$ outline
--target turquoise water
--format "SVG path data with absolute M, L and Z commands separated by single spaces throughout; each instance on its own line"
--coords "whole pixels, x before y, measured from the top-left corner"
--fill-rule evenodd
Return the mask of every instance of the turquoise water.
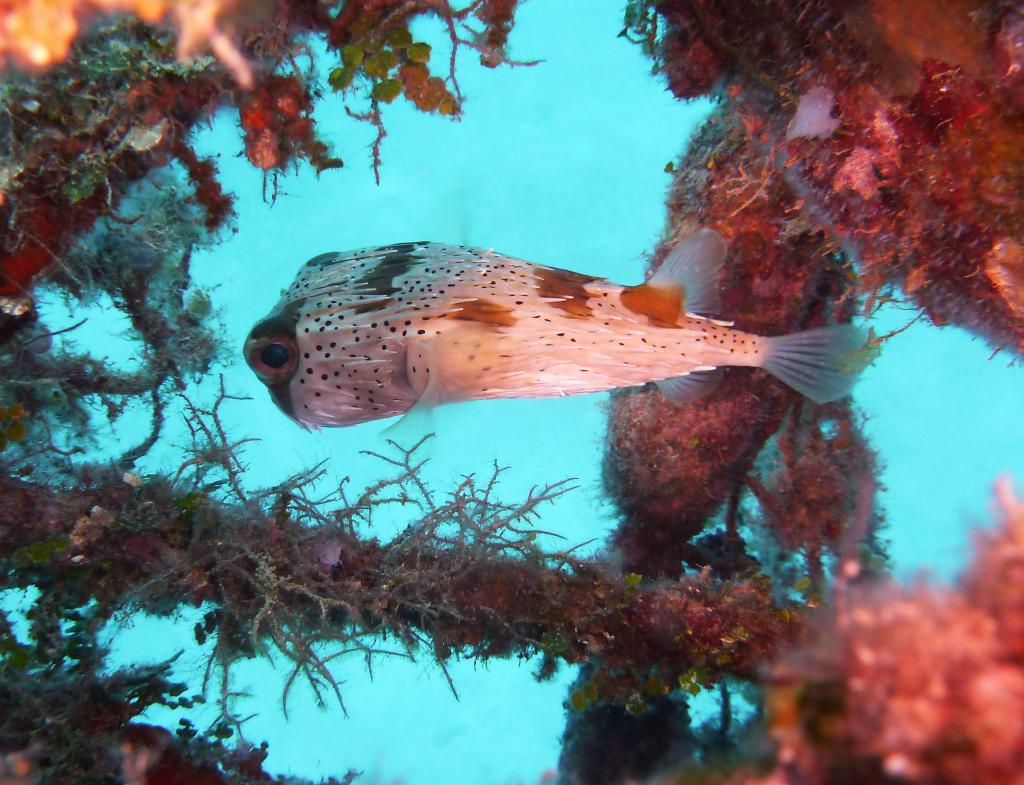
M 232 346 L 240 346 L 251 325 L 266 315 L 303 260 L 323 252 L 422 238 L 485 247 L 530 260 L 632 283 L 641 282 L 645 256 L 664 229 L 665 164 L 678 158 L 690 133 L 709 111 L 708 103 L 682 104 L 666 92 L 639 49 L 616 35 L 622 27 L 621 0 L 535 0 L 522 7 L 512 39 L 515 58 L 544 60 L 534 68 L 485 70 L 468 53 L 459 64 L 466 116 L 457 124 L 398 105 L 387 108 L 382 183 L 375 186 L 368 153 L 374 130 L 346 119 L 338 99 L 326 98 L 317 114 L 347 168 L 317 178 L 306 169 L 281 180 L 281 193 L 273 207 L 261 200 L 261 176 L 241 156 L 235 113 L 225 113 L 201 139 L 202 151 L 219 154 L 225 186 L 239 196 L 237 233 L 192 260 L 198 283 L 211 286 Z M 570 668 L 545 685 L 534 682 L 532 662 L 458 663 L 451 669 L 459 700 L 431 662 L 379 659 L 371 682 L 361 661 L 356 657 L 341 665 L 348 718 L 335 705 L 319 711 L 307 693 L 298 695 L 285 722 L 277 699 L 287 668 L 258 663 L 239 668 L 236 686 L 253 694 L 239 706 L 251 741 L 271 740 L 268 770 L 316 778 L 362 768 L 370 781 L 420 783 L 533 783 L 556 764 Z M 971 528 L 987 522 L 990 483 L 1001 472 L 1024 478 L 1024 421 L 1019 414 L 1024 371 L 962 331 L 918 324 L 891 340 L 855 390 L 873 445 L 882 456 L 890 549 L 896 574 L 908 579 L 923 570 L 948 580 L 963 563 Z M 561 400 L 476 402 L 438 410 L 428 479 L 441 489 L 465 472 L 484 471 L 494 461 L 509 468 L 502 487 L 508 499 L 518 498 L 535 484 L 576 476 L 578 489 L 545 510 L 541 525 L 573 542 L 604 537 L 614 524 L 600 485 L 606 395 Z M 260 438 L 245 454 L 252 485 L 269 484 L 310 463 L 327 458 L 332 473 L 351 476 L 357 488 L 376 477 L 378 465 L 359 451 L 381 448 L 381 424 L 314 433 L 303 432 L 280 414 L 239 355 L 222 370 L 228 390 L 253 397 L 225 410 L 232 435 Z M 162 660 L 184 647 L 179 673 L 199 665 L 203 652 L 190 643 L 192 620 L 135 620 L 130 628 L 114 633 L 115 661 Z M 124 327 L 95 316 L 75 339 L 99 337 L 109 344 L 113 362 L 130 362 L 116 334 Z M 181 429 L 164 439 L 142 470 L 177 465 L 186 433 Z M 892 309 L 876 321 L 879 333 L 904 325 L 908 314 Z M 191 392 L 197 400 L 210 400 L 216 379 Z M 384 538 L 404 524 L 398 519 L 377 533 Z M 436 41 L 438 31 L 425 26 L 418 32 Z M 152 716 L 175 725 L 176 716 Z

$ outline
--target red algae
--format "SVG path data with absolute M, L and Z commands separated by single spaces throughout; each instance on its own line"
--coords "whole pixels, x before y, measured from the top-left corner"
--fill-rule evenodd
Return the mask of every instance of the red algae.
M 502 60 L 493 53 L 503 52 L 513 25 L 515 12 L 518 4 L 518 0 L 484 0 L 477 14 L 486 27 L 483 38 L 486 48 L 481 52 L 480 61 L 483 66 L 492 68 L 501 64 Z
M 692 554 L 699 566 L 707 556 L 695 553 L 691 540 L 705 530 L 709 518 L 742 486 L 742 480 L 768 436 L 776 430 L 792 396 L 767 379 L 754 384 L 730 377 L 716 390 L 713 400 L 686 405 L 667 404 L 658 391 L 626 394 L 614 398 L 604 469 L 605 487 L 616 502 L 623 520 L 612 537 L 626 570 L 649 575 L 676 575 Z
M 311 114 L 312 102 L 308 86 L 296 77 L 269 76 L 253 87 L 239 108 L 240 123 L 244 132 L 246 156 L 253 165 L 263 170 L 282 169 L 292 160 L 307 159 L 318 173 L 342 166 L 342 161 L 329 155 L 327 146 L 316 138 Z
M 867 444 L 848 401 L 840 401 L 825 405 L 793 409 L 776 439 L 774 460 L 770 460 L 763 480 L 748 475 L 747 482 L 763 508 L 761 523 L 770 529 L 774 539 L 789 550 L 802 550 L 810 554 L 822 554 L 827 547 L 835 551 L 850 526 L 858 522 L 858 511 L 865 487 L 873 494 L 877 474 L 876 457 Z
M 201 118 L 214 97 L 226 87 L 225 75 L 202 69 L 189 74 L 172 62 L 148 67 L 147 75 L 132 79 L 104 70 L 106 54 L 101 46 L 85 48 L 80 55 L 82 73 L 62 70 L 34 81 L 5 86 L 11 108 L 10 141 L 18 153 L 3 187 L 5 199 L 0 206 L 0 218 L 7 230 L 0 242 L 0 294 L 28 294 L 35 276 L 67 255 L 76 239 L 92 229 L 99 218 L 117 211 L 124 190 L 175 158 L 185 166 L 196 188 L 197 199 L 207 210 L 206 224 L 212 231 L 223 226 L 231 213 L 231 201 L 215 182 L 216 169 L 212 162 L 198 158 L 185 140 L 191 127 Z M 108 44 L 141 45 L 137 30 L 108 31 Z

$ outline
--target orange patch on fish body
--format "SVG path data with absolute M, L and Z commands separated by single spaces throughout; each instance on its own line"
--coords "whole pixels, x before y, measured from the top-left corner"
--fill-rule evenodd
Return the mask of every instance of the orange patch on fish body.
M 457 303 L 457 309 L 448 314 L 448 318 L 453 319 L 471 321 L 487 325 L 498 326 L 514 326 L 516 321 L 511 308 L 503 306 L 492 300 L 477 298 Z
M 653 325 L 663 327 L 677 327 L 684 312 L 684 289 L 682 285 L 673 285 L 657 286 L 646 283 L 641 285 L 624 287 L 620 293 L 620 300 L 625 307 L 633 312 L 647 317 Z
M 535 274 L 537 282 L 537 293 L 543 298 L 551 300 L 550 304 L 574 318 L 589 318 L 594 314 L 589 306 L 591 295 L 585 286 L 602 280 L 594 277 L 556 268 L 537 267 Z

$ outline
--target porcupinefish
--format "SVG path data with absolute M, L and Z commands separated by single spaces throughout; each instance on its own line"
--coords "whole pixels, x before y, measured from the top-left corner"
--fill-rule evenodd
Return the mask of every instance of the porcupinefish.
M 284 414 L 305 427 L 344 426 L 403 414 L 411 410 L 471 399 L 566 396 L 653 383 L 672 401 L 691 401 L 712 389 L 723 366 L 760 366 L 818 403 L 847 395 L 855 379 L 840 368 L 840 356 L 864 344 L 863 332 L 849 324 L 818 328 L 779 337 L 765 337 L 743 332 L 718 319 L 718 275 L 727 247 L 719 233 L 704 228 L 681 241 L 645 283 L 627 287 L 602 278 L 535 264 L 491 251 L 427 242 L 410 242 L 316 256 L 303 266 L 271 314 L 252 329 L 244 345 L 244 356 Z

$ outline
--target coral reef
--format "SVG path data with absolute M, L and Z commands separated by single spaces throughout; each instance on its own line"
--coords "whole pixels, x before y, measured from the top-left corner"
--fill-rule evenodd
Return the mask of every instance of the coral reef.
M 812 785 L 855 782 L 1018 783 L 1024 755 L 1024 669 L 1019 634 L 1024 622 L 1020 601 L 1024 586 L 1024 503 L 1012 493 L 1008 479 L 996 485 L 1002 522 L 994 529 L 978 536 L 975 557 L 956 589 L 938 589 L 922 585 L 904 588 L 886 581 L 840 587 L 831 608 L 818 619 L 805 646 L 780 658 L 766 679 L 766 730 L 777 749 L 769 773 L 746 767 L 723 768 L 699 781 L 751 785 Z M 661 785 L 694 781 L 691 773 L 679 771 L 655 779 Z
M 412 651 L 423 638 L 442 662 L 453 651 L 481 658 L 536 653 L 567 662 L 584 662 L 599 652 L 607 670 L 592 677 L 603 698 L 625 700 L 651 672 L 661 672 L 667 685 L 695 667 L 708 679 L 723 673 L 750 674 L 766 651 L 799 631 L 798 603 L 790 615 L 774 604 L 764 580 L 721 582 L 704 575 L 644 589 L 597 563 L 537 549 L 531 522 L 537 508 L 565 490 L 559 485 L 538 489 L 520 504 L 506 504 L 493 497 L 497 472 L 483 484 L 469 478 L 441 501 L 419 478 L 415 449 L 380 458 L 399 470 L 346 505 L 342 488 L 339 507 L 309 504 L 304 489 L 322 474 L 315 470 L 275 487 L 247 495 L 238 483 L 236 446 L 221 440 L 218 414 L 193 411 L 193 424 L 202 442 L 173 485 L 160 478 L 139 483 L 117 471 L 95 469 L 91 484 L 69 492 L 46 490 L 22 481 L 5 480 L 0 488 L 1 558 L 16 570 L 17 583 L 64 595 L 74 607 L 93 602 L 104 615 L 126 605 L 164 614 L 183 604 L 205 602 L 219 608 L 203 638 L 217 632 L 222 660 L 256 654 L 268 642 L 294 661 L 298 672 L 336 687 L 316 650 L 330 640 L 358 647 L 362 638 L 385 633 Z M 376 507 L 394 501 L 427 513 L 402 536 L 386 544 L 358 533 Z M 228 507 L 201 489 L 211 485 L 214 469 L 239 502 Z
M 187 686 L 168 677 L 169 663 L 105 675 L 97 673 L 98 653 L 80 645 L 87 637 L 78 633 L 78 627 L 87 628 L 89 619 L 75 618 L 66 648 L 45 660 L 26 647 L 7 648 L 11 639 L 4 635 L 2 660 L 5 670 L 32 679 L 3 679 L 0 683 L 0 704 L 5 708 L 0 723 L 0 775 L 4 783 L 61 782 L 92 783 L 108 782 L 213 785 L 240 785 L 275 781 L 261 767 L 267 754 L 265 746 L 252 748 L 243 741 L 231 745 L 232 728 L 222 724 L 202 736 L 184 720 L 175 734 L 159 727 L 132 720 L 152 705 L 185 706 L 203 696 L 184 696 Z
M 134 364 L 121 368 L 76 348 L 72 342 L 57 347 L 53 332 L 31 315 L 18 321 L 8 340 L 0 345 L 0 361 L 5 369 L 0 400 L 21 413 L 22 443 L 25 449 L 6 455 L 12 473 L 73 473 L 73 456 L 90 443 L 93 405 L 99 405 L 110 420 L 114 422 L 132 401 L 143 400 L 152 410 L 152 428 L 138 444 L 128 447 L 117 462 L 125 471 L 157 441 L 163 426 L 163 408 L 168 397 L 184 389 L 187 382 L 208 372 L 223 352 L 214 334 L 217 320 L 207 293 L 190 285 L 190 261 L 193 250 L 210 242 L 203 206 L 193 203 L 186 174 L 179 168 L 165 167 L 125 194 L 120 209 L 98 219 L 90 232 L 79 237 L 47 279 L 45 290 L 77 304 L 108 303 L 127 318 L 137 349 Z M 59 332 L 71 339 L 82 321 Z
M 879 301 L 898 288 L 936 324 L 955 323 L 983 336 L 997 349 L 1024 352 L 1020 215 L 1022 116 L 1020 73 L 1021 10 L 1013 3 L 928 2 L 750 3 L 724 1 L 636 3 L 634 35 L 650 44 L 673 92 L 686 99 L 714 90 L 727 97 L 729 112 L 743 123 L 735 139 L 758 149 L 759 165 L 746 171 L 768 168 L 785 179 L 802 212 L 827 231 L 835 243 L 859 262 L 859 290 Z M 793 133 L 794 124 L 810 120 L 812 132 Z
M 703 531 L 710 516 L 729 502 L 729 535 L 735 535 L 738 500 L 756 458 L 792 408 L 805 406 L 796 395 L 762 374 L 731 370 L 713 396 L 691 406 L 671 406 L 656 391 L 623 393 L 614 399 L 605 467 L 606 486 L 625 517 L 614 539 L 631 569 L 672 573 L 693 549 L 688 541 Z M 699 224 L 713 226 L 731 241 L 723 279 L 723 311 L 743 329 L 763 334 L 782 333 L 818 324 L 828 316 L 848 316 L 853 306 L 849 283 L 854 273 L 848 261 L 828 251 L 825 238 L 794 209 L 797 201 L 778 172 L 765 164 L 756 145 L 743 142 L 740 122 L 719 111 L 691 142 L 669 199 L 673 234 L 685 234 Z M 844 434 L 840 448 L 860 440 L 848 408 L 838 408 L 834 425 Z M 707 554 L 699 554 L 695 564 L 707 564 Z M 661 254 L 671 245 L 671 237 L 662 244 Z M 778 217 L 790 215 L 788 224 Z
M 655 268 L 676 238 L 701 225 L 713 226 L 731 242 L 723 280 L 723 314 L 745 328 L 770 335 L 853 315 L 864 297 L 867 312 L 901 294 L 935 324 L 955 323 L 986 337 L 996 350 L 1024 351 L 1021 291 L 1018 149 L 1022 138 L 1018 69 L 1020 11 L 1011 3 L 819 3 L 647 2 L 628 2 L 624 33 L 643 47 L 678 98 L 716 94 L 722 105 L 690 145 L 677 171 L 669 201 L 669 233 L 651 260 Z M 863 577 L 878 569 L 880 513 L 874 509 L 876 461 L 849 403 L 814 408 L 759 374 L 734 370 L 707 401 L 686 407 L 669 405 L 655 392 L 621 392 L 613 401 L 605 463 L 605 484 L 623 517 L 611 538 L 628 570 L 671 578 L 689 565 L 727 576 L 759 568 L 798 587 L 816 601 L 829 584 L 828 557 Z M 566 732 L 565 782 L 611 782 L 647 774 L 673 762 L 671 751 L 654 749 L 624 772 L 605 756 L 601 731 L 576 721 Z M 918 643 L 892 656 L 906 667 L 936 641 L 919 629 Z M 956 782 L 954 774 L 907 766 L 904 778 Z M 879 336 L 851 359 L 851 367 L 868 363 L 887 336 Z M 865 590 L 878 604 L 897 602 L 890 587 Z M 845 737 L 835 744 L 838 757 L 855 742 Z M 940 747 L 959 744 L 947 737 L 928 740 Z M 820 781 L 805 770 L 794 781 Z M 807 710 L 821 722 L 822 705 Z M 628 733 L 620 719 L 607 727 Z
M 558 662 L 601 662 L 589 675 L 584 699 L 644 714 L 647 701 L 730 674 L 752 678 L 764 657 L 800 632 L 802 602 L 776 603 L 766 579 L 719 581 L 707 573 L 647 587 L 599 562 L 538 549 L 532 523 L 540 506 L 567 490 L 563 484 L 537 489 L 520 503 L 502 503 L 495 493 L 499 470 L 481 482 L 470 476 L 442 498 L 423 483 L 415 447 L 377 456 L 395 471 L 350 501 L 343 484 L 334 499 L 312 501 L 306 491 L 323 473 L 315 468 L 274 487 L 247 493 L 240 484 L 240 444 L 227 442 L 218 409 L 230 398 L 224 394 L 212 410 L 191 409 L 195 451 L 174 478 L 146 477 L 100 466 L 83 470 L 74 489 L 60 490 L 9 477 L 0 481 L 0 558 L 6 587 L 34 587 L 41 593 L 31 612 L 30 643 L 17 639 L 8 625 L 2 648 L 4 674 L 76 671 L 100 662 L 94 632 L 103 622 L 129 609 L 164 614 L 201 602 L 208 611 L 194 632 L 198 643 L 213 641 L 211 667 L 220 671 L 221 718 L 210 731 L 215 740 L 242 733 L 241 723 L 231 712 L 229 680 L 233 662 L 276 650 L 293 664 L 282 695 L 285 709 L 294 680 L 305 678 L 321 701 L 344 696 L 328 665 L 339 647 L 372 656 L 431 654 L 442 669 L 449 658 L 543 654 L 542 672 L 552 672 Z M 175 782 L 194 768 L 203 781 L 250 781 L 227 776 L 239 755 L 206 743 L 184 725 L 173 744 L 164 731 L 132 724 L 129 719 L 151 703 L 169 703 L 186 688 L 168 684 L 160 669 L 126 673 L 96 688 L 113 695 L 110 705 L 81 700 L 98 719 L 68 719 L 77 727 L 95 727 L 97 735 L 80 738 L 57 759 L 51 746 L 69 737 L 32 735 L 30 718 L 11 716 L 11 737 L 0 736 L 0 752 L 40 759 L 43 781 L 61 782 L 67 767 L 91 764 L 90 777 L 117 763 L 89 751 L 114 741 L 175 769 Z M 422 515 L 393 541 L 383 543 L 361 533 L 379 507 L 397 503 Z M 37 707 L 59 684 L 49 681 L 30 701 L 18 698 L 11 684 L 9 700 Z M 145 698 L 121 696 L 123 680 L 146 692 Z M 381 636 L 395 641 L 394 653 L 379 648 Z M 221 761 L 221 768 L 208 772 L 209 760 Z
M 772 335 L 852 316 L 864 297 L 868 312 L 899 292 L 936 324 L 956 323 L 986 337 L 996 349 L 1024 350 L 1018 232 L 1020 184 L 1015 162 L 1022 129 L 1011 44 L 1019 14 L 1012 4 L 842 3 L 639 2 L 627 3 L 625 33 L 648 51 L 675 94 L 684 99 L 714 92 L 722 104 L 675 168 L 667 236 L 651 260 L 654 269 L 677 238 L 704 224 L 715 228 L 731 242 L 723 280 L 723 313 L 743 328 Z M 873 509 L 876 460 L 849 405 L 814 408 L 759 374 L 732 370 L 708 401 L 687 407 L 668 405 L 654 390 L 614 396 L 605 463 L 606 486 L 623 517 L 611 539 L 628 570 L 673 578 L 685 567 L 709 567 L 722 576 L 745 573 L 757 566 L 780 580 L 788 576 L 816 596 L 828 585 L 825 557 L 851 558 L 863 541 L 860 570 L 881 555 L 877 533 L 881 515 Z M 866 364 L 887 336 L 875 337 L 850 364 Z M 604 753 L 598 745 L 581 757 L 592 762 Z M 634 776 L 655 767 L 648 761 L 637 764 Z
M 722 579 L 758 574 L 771 576 L 777 586 L 801 586 L 813 604 L 826 587 L 825 555 L 872 561 L 879 517 L 874 508 L 876 461 L 858 426 L 858 416 L 848 401 L 817 407 L 759 371 L 730 370 L 712 396 L 691 405 L 672 405 L 655 390 L 625 391 L 613 396 L 604 466 L 605 486 L 622 517 L 610 540 L 627 569 L 646 576 L 674 579 L 688 568 L 708 570 Z M 686 156 L 679 166 L 669 200 L 671 232 L 655 255 L 655 264 L 677 238 L 704 224 L 715 228 L 730 241 L 729 254 L 722 277 L 723 313 L 743 329 L 762 334 L 779 334 L 849 317 L 856 305 L 853 267 L 817 225 L 799 210 L 799 200 L 782 174 L 766 160 L 760 143 L 748 140 L 742 120 L 720 109 L 690 142 Z M 571 734 L 601 737 L 578 722 L 569 727 L 565 743 L 582 760 L 600 760 L 608 748 L 602 744 L 582 755 Z M 673 762 L 652 749 L 654 757 L 621 774 L 636 777 Z M 574 762 L 562 759 L 567 783 L 617 782 L 577 776 Z M 850 362 L 868 362 L 872 346 Z M 611 761 L 596 771 L 613 771 Z

